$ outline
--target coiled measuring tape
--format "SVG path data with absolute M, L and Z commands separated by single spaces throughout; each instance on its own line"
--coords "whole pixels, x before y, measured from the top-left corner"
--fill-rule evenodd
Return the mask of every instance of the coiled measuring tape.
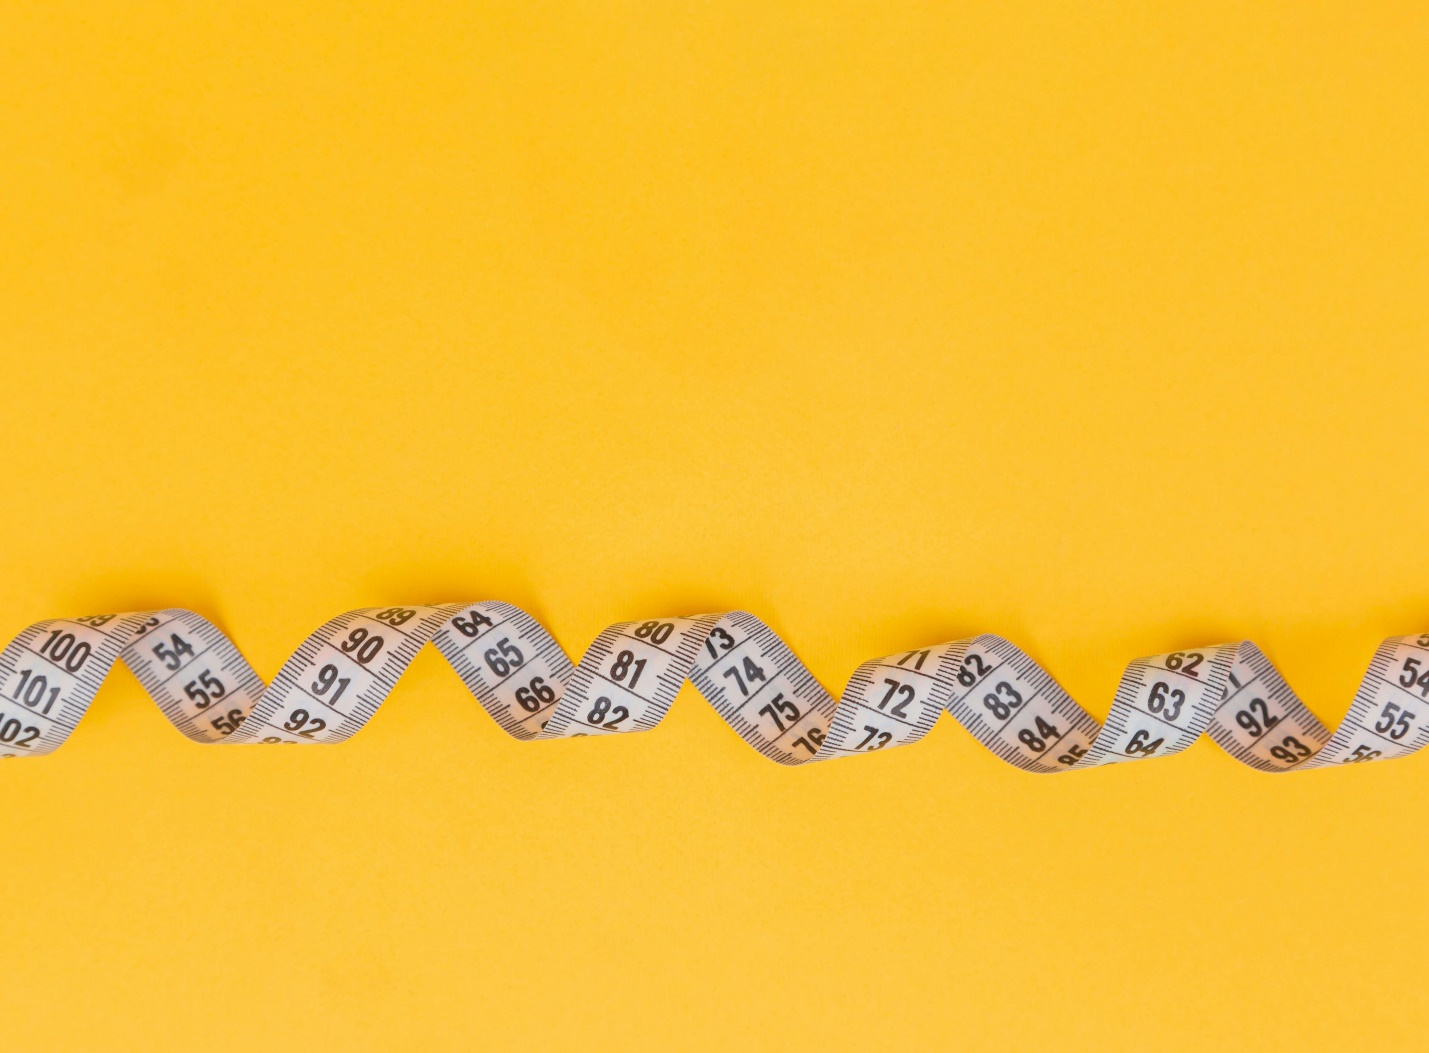
M 0 653 L 0 757 L 36 756 L 53 751 L 69 737 L 114 663 L 122 659 L 174 726 L 197 743 L 329 743 L 345 740 L 367 724 L 422 646 L 431 641 L 499 726 L 520 741 L 647 731 L 659 724 L 687 678 L 741 737 L 766 757 L 790 765 L 907 745 L 923 737 L 945 709 L 997 756 L 1028 772 L 1053 773 L 1175 754 L 1206 733 L 1237 760 L 1260 771 L 1278 772 L 1402 757 L 1429 743 L 1429 635 L 1393 637 L 1380 644 L 1345 720 L 1333 734 L 1304 706 L 1259 649 L 1247 641 L 1135 659 L 1123 674 L 1105 724 L 1089 715 L 1034 661 L 1007 640 L 989 634 L 899 653 L 861 664 L 838 700 L 826 692 L 780 638 L 754 615 L 742 612 L 620 623 L 603 630 L 576 665 L 536 620 L 510 603 L 482 603 L 356 610 L 334 618 L 307 638 L 267 686 L 223 633 L 199 614 L 181 609 L 52 620 L 29 626 Z

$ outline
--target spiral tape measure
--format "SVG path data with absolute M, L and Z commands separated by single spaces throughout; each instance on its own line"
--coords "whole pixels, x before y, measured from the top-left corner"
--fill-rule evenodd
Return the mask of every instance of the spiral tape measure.
M 1343 723 L 1333 735 L 1300 701 L 1260 650 L 1248 641 L 1140 658 L 1127 666 L 1104 725 L 1087 713 L 1034 661 L 1007 640 L 989 634 L 890 655 L 859 665 L 838 701 L 829 695 L 773 631 L 746 611 L 622 623 L 605 628 L 576 665 L 535 619 L 509 603 L 490 601 L 471 604 L 356 610 L 334 618 L 308 637 L 267 686 L 225 635 L 201 615 L 182 609 L 50 620 L 26 628 L 0 654 L 0 757 L 34 756 L 54 751 L 69 737 L 114 663 L 122 658 L 174 726 L 197 743 L 329 743 L 345 740 L 366 725 L 425 642 L 432 642 L 495 721 L 515 739 L 530 740 L 648 731 L 660 722 L 687 678 L 741 737 L 768 758 L 789 765 L 906 745 L 925 735 L 944 708 L 1000 759 L 1031 772 L 1051 773 L 1164 756 L 1184 750 L 1204 732 L 1239 761 L 1260 771 L 1277 772 L 1402 757 L 1429 743 L 1429 635 L 1393 637 L 1380 644 Z

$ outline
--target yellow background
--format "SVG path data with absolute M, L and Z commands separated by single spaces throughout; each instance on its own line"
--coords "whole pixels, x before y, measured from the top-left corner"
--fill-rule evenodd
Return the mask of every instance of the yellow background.
M 1 633 L 56 615 L 186 604 L 223 624 L 265 676 L 324 618 L 358 605 L 501 598 L 527 606 L 576 654 L 615 619 L 747 607 L 770 621 L 829 686 L 867 657 L 987 630 L 1010 635 L 1100 715 L 1131 657 L 1248 636 L 1262 645 L 1323 718 L 1337 721 L 1380 638 L 1429 628 L 1426 461 L 1429 325 L 1429 21 L 1418 4 L 1107 4 L 612 4 L 7 5 L 0 17 Z M 1406 1048 L 1429 1027 L 1424 759 L 1277 779 L 1242 769 L 1206 741 L 1168 761 L 1047 780 L 1004 767 L 948 719 L 916 748 L 786 772 L 755 755 L 688 687 L 660 730 L 615 741 L 520 745 L 503 736 L 429 650 L 368 729 L 346 746 L 298 751 L 200 748 L 183 741 L 123 671 L 60 753 L 0 772 L 0 1036 L 13 1049 L 843 1048 Z

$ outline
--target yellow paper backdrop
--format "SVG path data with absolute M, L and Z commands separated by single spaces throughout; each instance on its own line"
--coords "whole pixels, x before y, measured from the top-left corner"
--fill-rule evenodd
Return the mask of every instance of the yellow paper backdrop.
M 1 633 L 49 616 L 186 604 L 223 624 L 265 676 L 324 618 L 358 605 L 499 598 L 525 605 L 576 655 L 612 620 L 745 607 L 768 619 L 830 687 L 871 656 L 987 630 L 1010 635 L 1100 715 L 1126 660 L 1246 635 L 1260 642 L 1320 716 L 1337 722 L 1381 637 L 1429 628 L 1429 365 L 1429 20 L 1420 4 L 826 4 L 14 4 L 0 11 Z M 0 771 L 0 1036 L 11 1049 L 849 1048 L 1404 1049 L 1427 1027 L 1429 759 L 1275 779 L 1246 771 L 1206 742 L 1169 761 L 1046 780 L 1002 766 L 948 719 L 920 746 L 804 770 L 782 771 L 742 744 L 689 688 L 657 732 L 613 741 L 520 745 L 504 736 L 429 651 L 366 731 L 341 748 L 199 749 L 176 735 L 126 672 L 116 673 L 62 752 Z

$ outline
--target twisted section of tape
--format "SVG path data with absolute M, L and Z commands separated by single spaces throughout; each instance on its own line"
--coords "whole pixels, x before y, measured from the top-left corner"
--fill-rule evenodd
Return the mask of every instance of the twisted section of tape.
M 771 760 L 790 765 L 906 745 L 922 738 L 945 709 L 997 756 L 1028 772 L 1053 773 L 1175 754 L 1206 733 L 1237 760 L 1260 771 L 1277 772 L 1393 758 L 1413 753 L 1429 742 L 1429 635 L 1393 637 L 1379 646 L 1345 720 L 1333 734 L 1304 706 L 1260 650 L 1248 640 L 1136 659 L 1122 676 L 1107 721 L 1098 723 L 1028 656 L 1004 639 L 987 634 L 877 658 L 858 667 L 838 700 L 825 691 L 779 637 L 755 616 L 741 612 L 619 623 L 602 631 L 577 665 L 533 618 L 510 603 L 480 603 L 362 609 L 331 619 L 305 640 L 267 686 L 223 633 L 195 612 L 179 609 L 52 620 L 31 625 L 0 652 L 0 757 L 34 756 L 54 751 L 69 737 L 115 662 L 122 659 L 174 726 L 197 743 L 327 743 L 345 740 L 367 724 L 422 646 L 431 641 L 495 721 L 520 741 L 646 731 L 660 723 L 687 678 L 745 741 Z

